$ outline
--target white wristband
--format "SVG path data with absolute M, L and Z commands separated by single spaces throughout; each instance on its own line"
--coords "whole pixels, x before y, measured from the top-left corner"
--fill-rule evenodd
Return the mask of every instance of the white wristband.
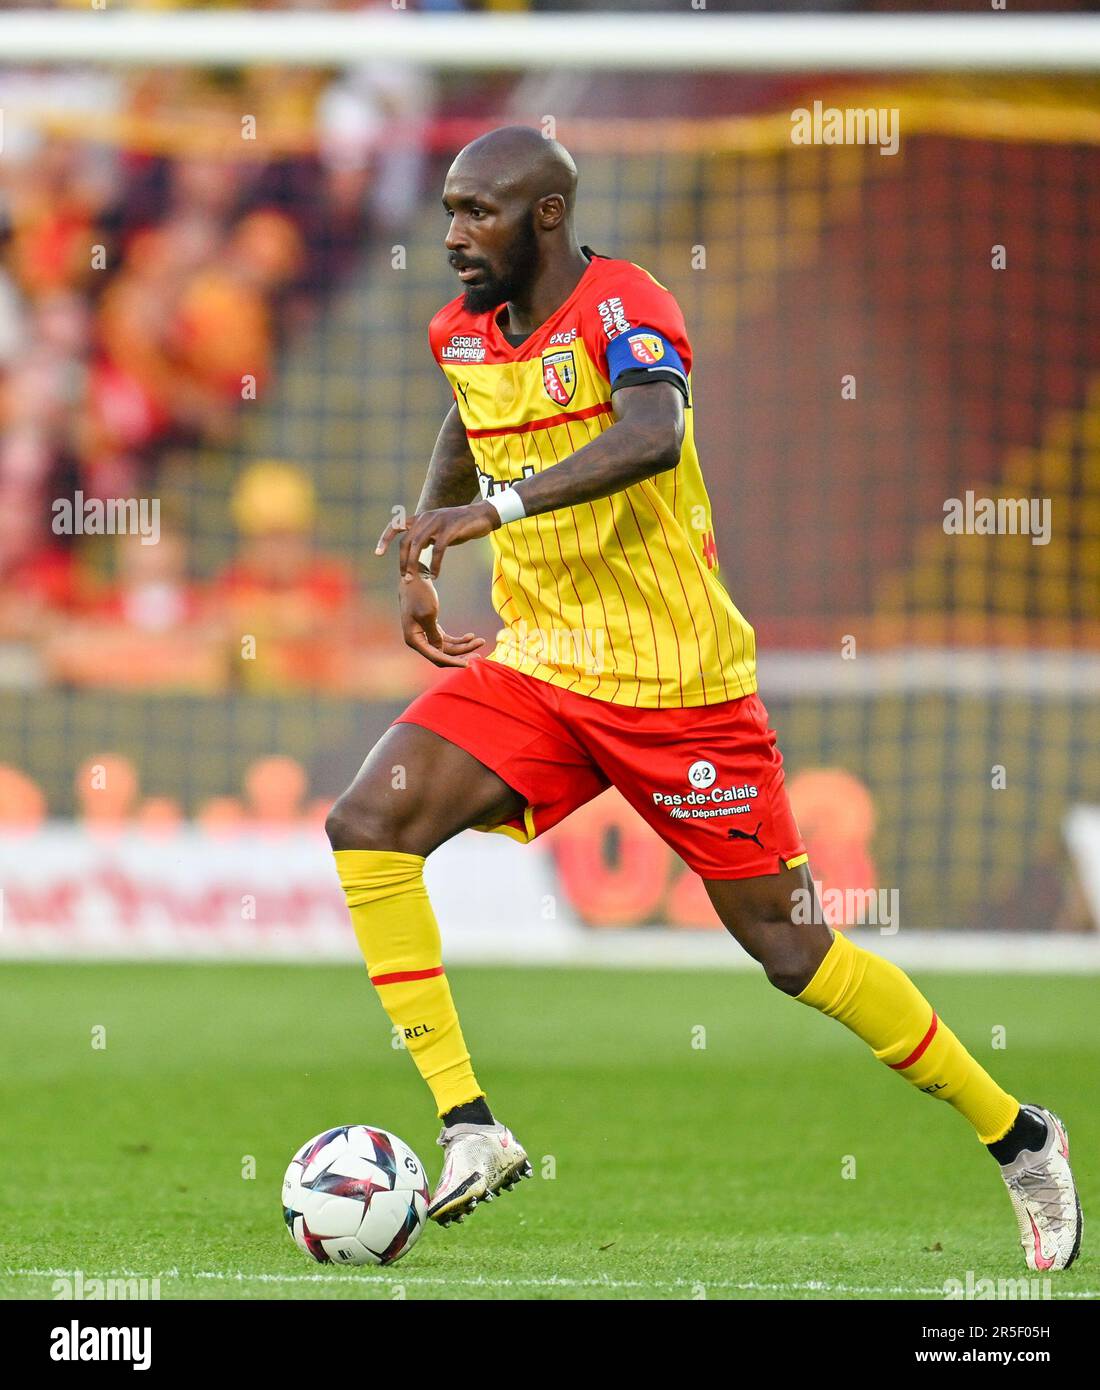
M 503 525 L 524 518 L 526 514 L 522 499 L 514 487 L 510 486 L 488 496 L 486 500 L 493 506 L 500 516 Z

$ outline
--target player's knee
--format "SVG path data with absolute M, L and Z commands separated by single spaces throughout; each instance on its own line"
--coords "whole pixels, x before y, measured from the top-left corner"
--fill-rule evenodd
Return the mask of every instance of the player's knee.
M 325 832 L 333 851 L 359 847 L 356 843 L 356 818 L 351 812 L 344 799 L 340 798 L 330 809 L 325 821 Z
M 806 988 L 816 971 L 819 959 L 812 949 L 799 943 L 793 944 L 785 943 L 782 948 L 766 954 L 762 961 L 768 981 L 777 989 L 790 996 L 797 996 Z
M 326 818 L 325 831 L 333 850 L 357 849 L 366 850 L 401 851 L 404 847 L 402 843 L 402 828 L 396 824 L 392 815 L 382 808 L 360 798 L 353 799 L 345 795 L 334 804 Z
M 802 992 L 812 977 L 813 971 L 803 971 L 784 964 L 773 966 L 765 966 L 768 981 L 781 992 L 790 996 L 796 996 Z

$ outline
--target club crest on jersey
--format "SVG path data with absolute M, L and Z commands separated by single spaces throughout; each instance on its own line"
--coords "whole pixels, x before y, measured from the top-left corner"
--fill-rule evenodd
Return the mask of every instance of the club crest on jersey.
M 576 389 L 577 377 L 572 350 L 564 350 L 546 354 L 542 359 L 543 381 L 546 392 L 554 402 L 560 405 L 567 405 L 572 399 Z
M 664 345 L 661 339 L 654 335 L 642 333 L 629 336 L 628 341 L 632 354 L 636 360 L 645 365 L 652 365 L 660 361 L 664 354 Z

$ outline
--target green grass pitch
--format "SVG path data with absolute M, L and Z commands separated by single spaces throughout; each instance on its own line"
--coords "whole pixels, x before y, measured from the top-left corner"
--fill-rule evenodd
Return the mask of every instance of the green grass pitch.
M 368 1122 L 398 1132 L 438 1175 L 435 1110 L 406 1053 L 391 1047 L 389 1026 L 360 968 L 89 964 L 4 966 L 0 971 L 5 1027 L 2 1106 L 6 1144 L 0 1188 L 0 1293 L 9 1298 L 50 1298 L 55 1271 L 160 1277 L 162 1298 L 941 1298 L 944 1279 L 1026 1277 L 1010 1206 L 994 1165 L 961 1117 L 881 1069 L 847 1030 L 774 992 L 758 974 L 595 970 L 455 969 L 450 973 L 469 1045 L 492 1106 L 528 1147 L 536 1177 L 456 1228 L 429 1227 L 409 1256 L 388 1270 L 331 1268 L 310 1263 L 289 1240 L 280 1211 L 280 1182 L 291 1153 L 310 1136 L 335 1124 Z M 920 976 L 918 980 L 952 1028 L 1011 1091 L 1058 1108 L 1068 1126 L 1086 1213 L 1099 1207 L 1097 1084 L 1100 1038 L 1095 979 L 1059 977 Z M 1054 1296 L 1097 1297 L 1100 1281 L 1086 1226 L 1084 1252 L 1072 1271 L 1052 1278 Z M 92 1047 L 95 1028 L 105 1028 L 105 1048 Z M 1005 1029 L 1005 1049 L 992 1047 L 996 1027 Z

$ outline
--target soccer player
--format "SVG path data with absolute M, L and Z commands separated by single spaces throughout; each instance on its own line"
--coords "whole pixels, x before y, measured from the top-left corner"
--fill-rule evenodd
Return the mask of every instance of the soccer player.
M 440 935 L 421 875 L 426 856 L 464 828 L 499 829 L 528 842 L 612 784 L 701 878 L 722 922 L 779 991 L 843 1023 L 909 1085 L 959 1110 L 999 1165 L 1015 1210 L 1029 1268 L 1067 1268 L 1079 1251 L 1081 1219 L 1064 1126 L 1048 1109 L 1019 1103 L 985 1072 L 902 971 L 826 926 L 792 921 L 795 890 L 813 893 L 807 856 L 785 794 L 781 754 L 756 689 L 754 634 L 720 580 L 710 509 L 693 440 L 690 345 L 677 301 L 642 268 L 579 245 L 574 229 L 575 164 L 563 147 L 532 129 L 507 126 L 473 141 L 455 158 L 443 186 L 449 260 L 464 289 L 431 320 L 430 346 L 455 395 L 433 451 L 414 519 L 382 533 L 379 554 L 400 534 L 399 603 L 406 644 L 449 672 L 393 722 L 331 812 L 327 828 L 359 943 L 378 996 L 437 1102 L 445 1160 L 428 1215 L 447 1225 L 531 1172 L 526 1154 L 510 1130 L 496 1121 L 472 1066 L 442 963 Z M 492 598 L 504 626 L 487 660 L 475 635 L 451 636 L 440 624 L 436 584 L 447 547 L 487 537 L 494 551 Z

